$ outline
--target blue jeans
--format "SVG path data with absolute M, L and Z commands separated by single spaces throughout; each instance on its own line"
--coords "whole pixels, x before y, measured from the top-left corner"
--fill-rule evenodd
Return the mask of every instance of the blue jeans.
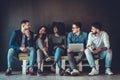
M 11 47 L 8 51 L 7 59 L 8 67 L 8 68 L 12 68 L 12 64 L 14 53 L 15 55 L 15 50 L 12 48 Z M 30 55 L 29 60 L 30 63 L 29 68 L 33 68 L 34 60 L 34 53 L 35 51 L 33 47 L 30 47 L 28 51 L 26 52 Z
M 111 67 L 112 55 L 112 51 L 111 53 L 107 51 L 109 50 L 104 50 L 106 51 L 103 51 L 99 53 L 98 54 L 100 58 L 101 59 L 105 58 L 105 67 Z M 93 53 L 88 49 L 86 49 L 85 52 L 86 57 L 90 66 L 93 67 L 95 66 L 95 62 L 93 57 Z
M 61 64 L 62 66 L 61 61 L 61 56 L 63 52 L 64 54 L 64 49 L 63 49 L 59 47 L 57 48 L 56 49 L 54 53 L 54 61 L 56 61 L 58 65 L 59 68 L 61 68 Z

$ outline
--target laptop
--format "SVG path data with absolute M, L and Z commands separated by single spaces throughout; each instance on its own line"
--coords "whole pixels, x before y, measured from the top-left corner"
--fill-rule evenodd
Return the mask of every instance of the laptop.
M 71 49 L 72 49 L 72 52 L 80 52 L 80 50 L 84 48 L 84 47 L 83 43 L 71 43 L 67 46 Z

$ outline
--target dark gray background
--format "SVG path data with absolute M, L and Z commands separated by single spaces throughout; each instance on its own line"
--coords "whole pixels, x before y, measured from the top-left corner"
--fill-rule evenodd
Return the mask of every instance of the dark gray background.
M 0 0 L 0 68 L 1 70 L 5 70 L 7 66 L 7 57 L 8 45 L 11 33 L 16 29 L 18 29 L 20 26 L 20 21 L 23 19 L 29 19 L 31 23 L 32 27 L 32 31 L 36 31 L 40 25 L 47 25 L 49 28 L 53 21 L 61 21 L 65 23 L 68 32 L 70 30 L 71 24 L 75 21 L 81 21 L 83 24 L 83 30 L 88 32 L 90 29 L 89 25 L 91 22 L 98 21 L 104 24 L 104 29 L 108 32 L 110 36 L 111 46 L 113 50 L 113 61 L 112 66 L 113 70 L 120 70 L 120 63 L 119 65 L 120 57 L 120 47 L 119 49 L 120 41 L 120 29 L 119 31 L 120 23 L 120 11 L 119 0 L 77 0 Z M 21 67 L 17 61 L 14 63 L 14 67 L 18 68 L 17 67 L 18 64 L 20 68 Z

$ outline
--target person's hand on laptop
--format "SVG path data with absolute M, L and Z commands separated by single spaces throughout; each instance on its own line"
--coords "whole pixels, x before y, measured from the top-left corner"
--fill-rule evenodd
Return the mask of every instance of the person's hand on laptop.
M 68 53 L 72 52 L 72 49 L 68 48 L 67 51 Z
M 84 48 L 80 50 L 80 53 L 83 53 L 85 49 Z

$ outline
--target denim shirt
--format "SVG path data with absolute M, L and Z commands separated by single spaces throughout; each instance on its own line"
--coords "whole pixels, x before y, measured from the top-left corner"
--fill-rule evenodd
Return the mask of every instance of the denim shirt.
M 86 47 L 87 41 L 87 33 L 85 32 L 80 32 L 80 34 L 78 35 L 74 34 L 76 33 L 71 32 L 69 33 L 68 34 L 67 41 L 67 45 L 71 43 L 83 43 L 84 45 L 84 49 Z

